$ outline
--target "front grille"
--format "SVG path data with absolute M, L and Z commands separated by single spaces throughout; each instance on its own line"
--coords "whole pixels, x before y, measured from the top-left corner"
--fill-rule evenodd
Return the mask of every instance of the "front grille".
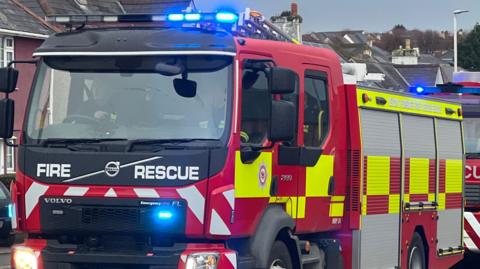
M 143 210 L 136 208 L 122 208 L 100 207 L 85 207 L 81 208 L 82 212 L 82 216 L 81 220 L 82 224 L 86 225 L 97 226 L 102 226 L 111 231 L 119 230 L 115 227 L 121 227 L 128 230 L 135 230 L 137 227 L 152 224 L 150 218 L 144 218 L 143 223 L 142 222 L 141 215 L 146 215 L 150 216 L 154 213 L 147 210 Z
M 478 206 L 480 205 L 480 184 L 467 184 L 469 183 L 465 184 L 465 195 L 467 206 L 467 207 Z
M 42 202 L 40 207 L 41 213 L 41 227 L 43 232 L 48 233 L 80 232 L 87 233 L 167 233 L 173 236 L 184 234 L 186 218 L 186 203 L 183 201 L 136 199 L 130 199 L 88 198 L 74 198 L 70 204 L 63 204 Z M 172 212 L 174 217 L 167 221 L 158 219 L 157 214 L 160 207 L 165 208 Z

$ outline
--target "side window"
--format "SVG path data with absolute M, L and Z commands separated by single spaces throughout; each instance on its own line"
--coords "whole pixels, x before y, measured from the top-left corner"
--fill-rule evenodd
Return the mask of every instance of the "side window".
M 328 88 L 326 73 L 315 71 L 307 71 L 305 77 L 304 86 L 305 90 L 304 107 L 304 145 L 308 147 L 320 147 L 328 134 L 329 124 Z
M 262 71 L 246 69 L 243 73 L 242 105 L 241 141 L 244 144 L 263 145 L 267 140 L 268 122 L 272 97 L 269 91 L 268 79 L 266 73 Z

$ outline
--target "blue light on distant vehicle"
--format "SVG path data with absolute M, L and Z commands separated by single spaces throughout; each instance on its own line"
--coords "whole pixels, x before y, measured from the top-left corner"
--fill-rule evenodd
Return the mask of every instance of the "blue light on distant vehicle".
M 416 92 L 419 94 L 421 94 L 425 92 L 425 88 L 421 86 L 417 86 L 416 88 Z
M 168 20 L 171 21 L 175 22 L 184 21 L 185 19 L 185 15 L 183 14 L 169 14 L 168 16 Z
M 221 23 L 233 23 L 237 22 L 238 18 L 238 15 L 234 13 L 230 12 L 220 12 L 216 14 L 216 20 Z
M 173 213 L 169 211 L 159 211 L 157 215 L 158 219 L 163 220 L 168 220 L 172 218 L 173 217 Z
M 188 21 L 193 22 L 202 20 L 201 19 L 201 14 L 195 13 L 188 13 L 190 14 L 185 14 L 185 20 Z

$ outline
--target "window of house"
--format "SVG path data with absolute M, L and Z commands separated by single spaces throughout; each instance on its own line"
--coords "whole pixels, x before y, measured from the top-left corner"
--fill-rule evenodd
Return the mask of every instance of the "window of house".
M 267 140 L 268 128 L 268 121 L 272 97 L 269 91 L 268 79 L 266 73 L 263 71 L 246 69 L 243 73 L 242 105 L 241 141 L 244 144 L 263 145 Z
M 3 65 L 4 67 L 8 65 L 8 63 L 14 60 L 14 45 L 13 38 L 9 37 L 4 37 L 3 40 L 2 45 L 3 53 L 2 51 Z
M 304 86 L 305 90 L 304 107 L 304 142 L 305 146 L 314 147 L 320 147 L 323 143 L 328 133 L 329 125 L 328 87 L 327 74 L 319 71 L 307 71 L 305 77 Z
M 14 172 L 15 168 L 15 163 L 14 148 L 12 147 L 7 147 L 7 151 L 6 160 L 7 170 L 9 173 Z M 13 145 L 15 143 L 15 139 L 11 138 L 10 141 Z
M 5 146 L 2 141 L 2 143 L 0 143 L 0 174 L 4 174 L 5 170 L 5 165 L 8 173 L 14 173 L 15 171 L 15 150 L 13 147 Z M 15 137 L 9 140 L 10 143 L 14 143 L 16 142 L 16 138 Z M 4 154 L 4 150 L 6 150 L 6 155 Z
M 14 60 L 14 39 L 10 37 L 5 37 L 1 38 L 0 36 L 0 66 L 2 67 L 6 67 L 10 61 Z

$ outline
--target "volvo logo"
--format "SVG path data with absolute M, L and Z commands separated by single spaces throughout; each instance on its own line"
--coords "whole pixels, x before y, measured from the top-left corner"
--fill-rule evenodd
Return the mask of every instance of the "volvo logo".
M 105 167 L 105 172 L 109 177 L 113 177 L 117 176 L 120 171 L 120 162 L 110 161 L 112 162 L 108 162 Z
M 72 204 L 73 202 L 73 200 L 69 198 L 44 198 L 44 202 L 48 204 Z

